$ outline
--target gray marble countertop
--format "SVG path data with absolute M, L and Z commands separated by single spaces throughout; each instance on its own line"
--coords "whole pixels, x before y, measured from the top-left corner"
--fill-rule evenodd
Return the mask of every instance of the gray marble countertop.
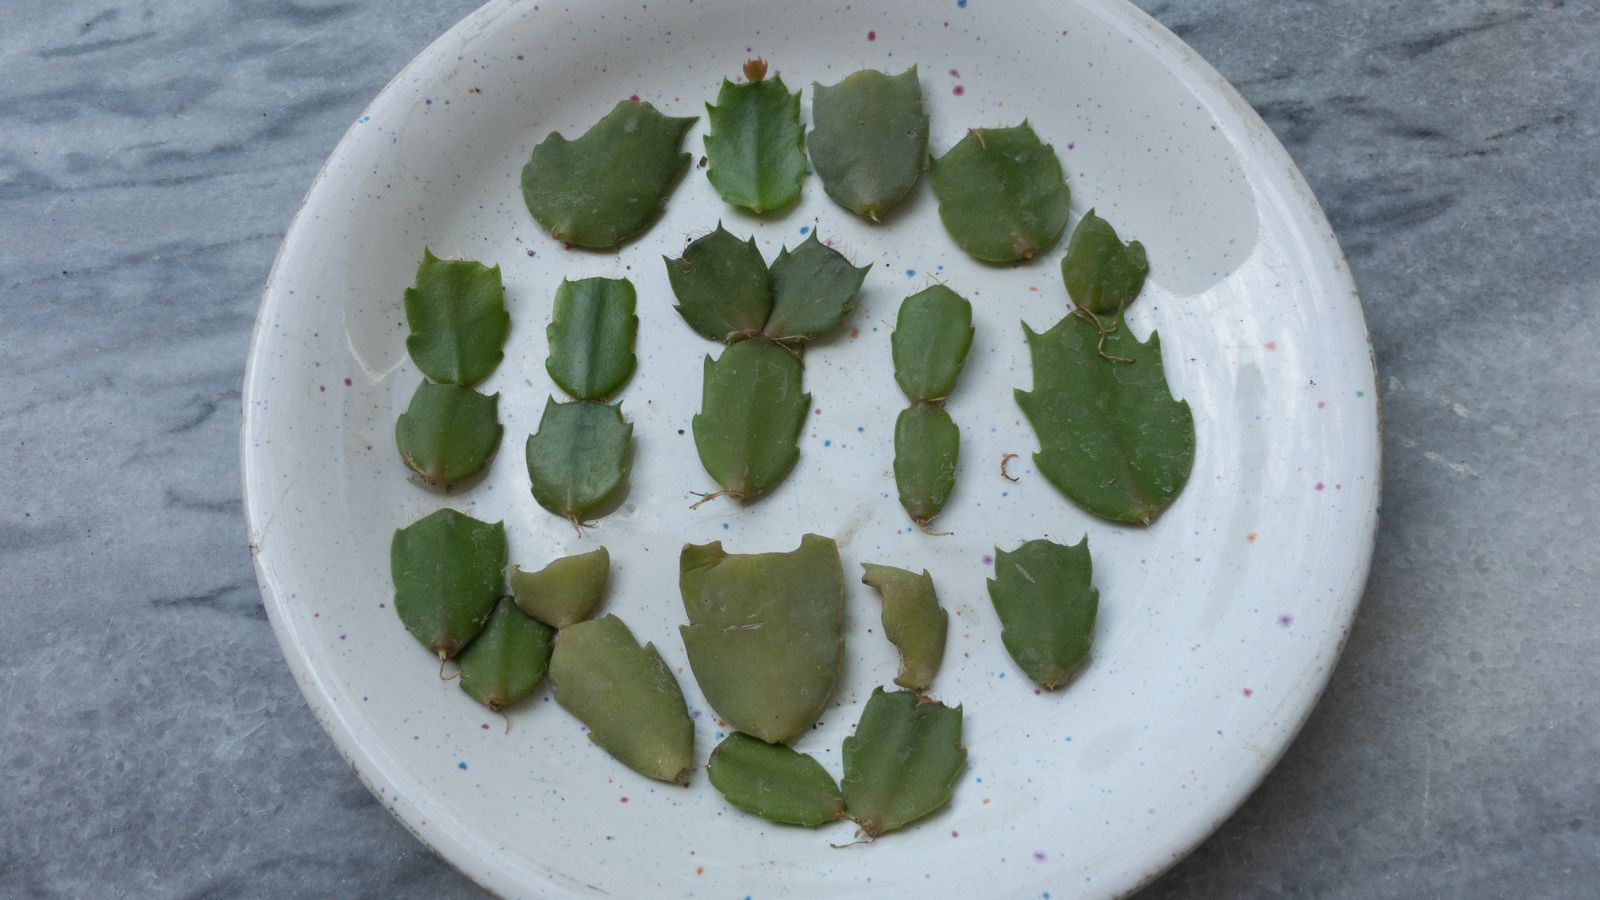
M 0 405 L 0 451 L 10 472 L 0 515 L 0 772 L 0 896 L 470 896 L 476 890 L 414 840 L 366 793 L 302 702 L 265 620 L 247 554 L 239 498 L 237 425 L 242 367 L 259 291 L 296 202 L 346 126 L 395 71 L 478 0 L 238 0 L 205 4 L 170 0 L 10 0 L 0 38 Z M 1596 897 L 1600 857 L 1600 273 L 1600 5 L 1592 0 L 1176 1 L 1145 4 L 1245 93 L 1294 155 L 1336 226 L 1363 295 L 1384 387 L 1386 488 L 1375 566 L 1358 621 L 1327 695 L 1275 773 L 1217 834 L 1146 893 L 1152 897 Z

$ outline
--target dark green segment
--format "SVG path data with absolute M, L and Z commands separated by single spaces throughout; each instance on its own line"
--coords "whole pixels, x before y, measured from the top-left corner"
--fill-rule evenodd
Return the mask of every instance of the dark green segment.
M 901 661 L 895 684 L 921 694 L 928 691 L 938 671 L 945 647 L 949 615 L 940 607 L 932 578 L 925 569 L 920 575 L 899 568 L 865 563 L 862 580 L 879 594 L 883 605 L 882 620 L 885 636 L 899 652 Z
M 460 685 L 467 694 L 496 712 L 530 695 L 543 680 L 549 664 L 555 632 L 552 628 L 524 614 L 510 598 L 503 597 L 498 601 L 483 630 L 457 658 L 460 672 Z
M 841 785 L 849 814 L 870 838 L 896 830 L 937 810 L 949 801 L 956 781 L 965 766 L 966 751 L 961 745 L 962 709 L 920 699 L 910 691 L 887 692 L 878 687 L 868 701 L 854 735 L 843 743 L 844 776 Z
M 636 364 L 634 345 L 638 325 L 635 290 L 627 279 L 590 278 L 577 281 L 564 280 L 557 291 L 547 335 L 550 353 L 546 367 L 554 382 L 575 399 L 602 401 L 619 390 L 632 374 Z
M 538 571 L 527 573 L 514 565 L 507 576 L 517 604 L 525 613 L 555 628 L 564 628 L 591 617 L 603 600 L 609 579 L 610 557 L 605 546 L 593 551 L 557 559 Z
M 1164 374 L 1159 336 L 1153 332 L 1147 342 L 1139 343 L 1121 317 L 1098 319 L 1086 313 L 1069 315 L 1042 335 L 1024 327 L 1032 359 L 1033 391 L 1015 391 L 1016 400 L 1036 432 L 1042 449 L 1033 458 L 1041 473 L 1076 505 L 1105 519 L 1131 524 L 1149 524 L 1173 503 L 1187 481 L 1195 454 L 1195 426 L 1188 403 L 1173 399 Z
M 561 403 L 549 399 L 541 419 L 538 432 L 529 437 L 525 448 L 533 494 L 537 502 L 552 513 L 577 521 L 614 499 L 626 482 L 633 425 L 624 421 L 618 406 L 583 400 Z
M 503 590 L 507 546 L 502 523 L 485 523 L 450 509 L 441 509 L 395 532 L 391 545 L 391 573 L 395 588 L 395 608 L 403 624 L 425 647 L 442 658 L 451 658 L 478 635 Z
M 764 329 L 765 336 L 775 340 L 809 340 L 822 336 L 838 325 L 853 307 L 855 298 L 871 266 L 855 267 L 839 252 L 823 244 L 814 228 L 809 237 L 791 252 L 784 247 L 770 268 L 773 308 Z
M 485 396 L 469 388 L 453 384 L 436 384 L 424 381 L 418 387 L 407 409 L 396 421 L 396 445 L 405 464 L 430 484 L 448 484 L 466 479 L 482 471 L 497 448 L 503 430 L 496 417 L 498 394 Z
M 802 390 L 802 365 L 794 353 L 762 337 L 731 344 L 716 361 L 707 355 L 704 368 L 702 408 L 692 421 L 695 444 L 705 469 L 725 492 L 745 501 L 754 500 L 775 487 L 792 468 L 799 454 L 797 442 L 811 400 Z
M 1063 280 L 1073 303 L 1097 315 L 1111 316 L 1119 313 L 1134 301 L 1141 289 L 1149 270 L 1144 246 L 1136 240 L 1124 245 L 1111 225 L 1091 209 L 1074 229 L 1061 265 Z
M 689 243 L 680 259 L 665 259 L 670 283 L 678 302 L 676 309 L 690 327 L 703 336 L 715 341 L 729 341 L 735 336 L 746 336 L 759 333 L 766 323 L 772 309 L 772 295 L 767 267 L 752 238 L 742 242 L 719 224 L 716 230 Z
M 575 246 L 593 249 L 609 249 L 645 231 L 660 215 L 674 186 L 690 162 L 690 154 L 680 150 L 683 135 L 696 119 L 663 116 L 649 103 L 624 100 L 578 139 L 570 140 L 555 132 L 534 148 L 521 176 L 522 193 L 532 217 L 556 239 Z
M 915 66 L 894 77 L 875 70 L 857 71 L 833 86 L 814 85 L 810 153 L 814 168 L 828 195 L 851 212 L 876 222 L 911 191 L 926 165 L 929 123 Z
M 441 260 L 426 249 L 413 285 L 405 291 L 404 302 L 410 333 L 405 344 L 414 362 L 426 376 L 436 382 L 472 386 L 487 376 L 503 357 L 502 347 L 509 327 L 499 266 L 491 268 L 472 260 Z
M 943 407 L 930 403 L 917 403 L 903 410 L 896 421 L 894 471 L 900 501 L 912 519 L 925 526 L 939 514 L 953 490 L 960 443 L 960 430 Z
M 652 644 L 641 647 L 627 626 L 613 614 L 602 618 L 580 622 L 561 630 L 557 635 L 550 670 L 557 702 L 589 727 L 589 739 L 624 764 L 643 775 L 666 782 L 686 783 L 693 760 L 694 728 L 678 683 Z
M 799 198 L 805 170 L 804 127 L 800 121 L 800 92 L 789 93 L 779 76 L 740 84 L 724 80 L 715 105 L 707 105 L 710 130 L 704 140 L 708 162 L 707 177 L 725 201 L 758 214 L 787 207 Z
M 733 732 L 712 752 L 706 772 L 713 786 L 735 807 L 778 823 L 814 827 L 844 818 L 843 796 L 836 782 L 816 759 L 782 744 L 771 744 L 738 732 Z
M 1050 146 L 1041 142 L 1027 121 L 1013 128 L 973 129 L 943 157 L 933 160 L 930 172 L 941 218 L 948 232 L 972 257 L 989 262 L 1007 262 L 1031 258 L 1057 241 L 1067 222 L 1071 197 L 1058 157 Z
M 974 336 L 971 304 L 948 287 L 935 285 L 905 299 L 901 304 L 891 342 L 896 381 L 911 401 L 941 401 L 949 395 L 962 369 Z
M 1010 553 L 995 549 L 995 578 L 988 581 L 989 594 L 1003 626 L 1002 639 L 1006 649 L 1031 680 L 1050 691 L 1068 683 L 1088 658 L 1098 606 L 1098 592 L 1092 585 L 1092 564 L 1086 537 L 1071 548 L 1043 539 L 1028 541 Z

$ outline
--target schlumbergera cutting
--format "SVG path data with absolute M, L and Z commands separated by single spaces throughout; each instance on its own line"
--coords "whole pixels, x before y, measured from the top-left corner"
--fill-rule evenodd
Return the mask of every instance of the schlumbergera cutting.
M 1153 331 L 1143 343 L 1130 332 L 1123 313 L 1137 296 L 1148 270 L 1144 248 L 1136 241 L 1124 246 L 1111 226 L 1091 211 L 1076 228 L 1062 265 L 1063 279 L 1075 305 L 1067 316 L 1043 334 L 1024 327 L 1033 367 L 1033 391 L 1016 390 L 1015 398 L 1039 438 L 1040 450 L 1032 457 L 1042 475 L 1079 507 L 1107 520 L 1147 526 L 1172 505 L 1188 479 L 1195 455 L 1195 425 L 1188 403 L 1174 399 L 1164 373 L 1159 335 Z
M 555 383 L 576 399 L 563 403 L 549 397 L 537 431 L 527 439 L 526 456 L 534 498 L 546 509 L 580 527 L 585 517 L 611 505 L 623 491 L 629 466 L 632 425 L 623 419 L 619 405 L 604 402 L 628 381 L 636 365 L 634 345 L 638 325 L 634 287 L 625 279 L 592 278 L 563 282 L 558 289 L 547 334 L 550 352 L 546 368 Z
M 794 250 L 782 249 L 769 268 L 752 238 L 743 242 L 718 225 L 716 230 L 688 244 L 681 258 L 664 260 L 681 317 L 703 337 L 729 345 L 719 358 L 705 358 L 701 409 L 692 422 L 695 444 L 703 466 L 721 488 L 704 496 L 699 503 L 721 495 L 749 503 L 770 491 L 790 472 L 799 456 L 797 443 L 811 400 L 803 390 L 802 356 L 806 344 L 836 328 L 849 313 L 870 266 L 854 267 L 843 255 L 822 243 L 814 232 Z
M 970 303 L 947 287 L 938 284 L 902 301 L 891 343 L 896 381 L 911 403 L 896 420 L 894 472 L 901 503 L 918 527 L 925 529 L 939 513 L 953 491 L 961 432 L 943 406 L 965 362 L 974 334 Z
M 972 128 L 965 137 L 943 156 L 931 161 L 930 173 L 933 189 L 939 201 L 939 213 L 946 230 L 971 256 L 986 262 L 1001 263 L 1030 259 L 1055 243 L 1069 221 L 1070 195 L 1058 156 L 1050 145 L 1042 143 L 1027 121 L 1010 128 Z
M 800 120 L 800 93 L 790 93 L 779 75 L 766 80 L 767 64 L 758 58 L 744 63 L 745 83 L 739 84 L 724 79 L 715 105 L 706 104 L 710 129 L 704 140 L 708 165 L 706 175 L 726 202 L 760 214 L 786 208 L 799 198 L 805 171 L 805 129 Z
M 910 193 L 926 167 L 929 124 L 916 67 L 912 67 L 894 77 L 873 69 L 855 72 L 831 87 L 813 83 L 813 127 L 809 148 L 812 163 L 827 195 L 855 214 L 876 223 Z
M 1043 539 L 1030 540 L 1011 552 L 995 549 L 995 577 L 987 582 L 990 597 L 1002 624 L 1002 644 L 1029 678 L 1046 690 L 1055 690 L 1070 682 L 1088 659 L 1098 608 L 1099 592 L 1092 584 L 1092 562 L 1086 537 L 1077 544 L 1069 547 Z

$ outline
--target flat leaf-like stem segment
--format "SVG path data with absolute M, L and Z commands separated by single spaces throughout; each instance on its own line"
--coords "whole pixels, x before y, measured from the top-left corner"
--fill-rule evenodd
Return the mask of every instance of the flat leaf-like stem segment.
M 523 612 L 552 627 L 561 629 L 588 618 L 597 610 L 604 597 L 609 578 L 610 558 L 607 548 L 601 547 L 593 551 L 557 559 L 538 571 L 526 572 L 515 566 L 511 567 L 508 578 L 516 602 Z
M 652 644 L 641 647 L 627 626 L 613 614 L 602 618 L 576 623 L 558 632 L 549 670 L 557 702 L 589 727 L 589 739 L 628 767 L 648 777 L 667 782 L 686 783 L 693 759 L 694 729 L 679 684 Z
M 919 575 L 900 568 L 864 563 L 862 582 L 872 587 L 879 595 L 883 603 L 882 620 L 885 636 L 900 654 L 900 668 L 894 682 L 898 685 L 921 694 L 928 691 L 938 671 L 945 647 L 948 625 L 948 613 L 940 607 L 932 578 L 926 570 Z
M 752 554 L 727 554 L 720 542 L 685 546 L 680 557 L 680 587 L 689 624 L 680 628 L 693 672 L 712 708 L 735 729 L 770 743 L 786 742 L 810 727 L 824 709 L 835 688 L 843 655 L 845 610 L 842 565 L 836 543 L 831 539 L 807 533 L 795 551 Z
M 767 268 L 753 238 L 741 242 L 719 223 L 716 230 L 691 242 L 679 259 L 664 258 L 671 286 L 678 301 L 676 309 L 690 327 L 703 336 L 715 341 L 726 342 L 760 333 L 772 312 L 772 299 Z
M 712 784 L 733 806 L 777 823 L 814 827 L 844 818 L 844 800 L 839 786 L 818 761 L 783 744 L 771 744 L 735 731 L 713 751 L 706 769 Z
M 448 484 L 466 479 L 482 471 L 497 448 L 502 432 L 497 416 L 498 393 L 486 396 L 469 388 L 453 384 L 437 384 L 424 381 L 418 387 L 407 409 L 396 421 L 396 445 L 405 464 L 429 484 Z
M 932 161 L 930 174 L 942 221 L 954 240 L 976 259 L 997 263 L 1028 259 L 1057 241 L 1068 220 L 1070 195 L 1057 154 L 1050 146 L 1041 142 L 1027 121 L 1010 128 L 974 129 L 944 156 Z
M 855 267 L 839 252 L 821 242 L 814 228 L 809 237 L 792 251 L 782 248 L 770 268 L 770 281 L 773 301 L 772 310 L 764 329 L 765 336 L 778 341 L 808 341 L 824 335 L 838 325 L 853 307 L 854 300 L 871 266 Z
M 878 687 L 868 701 L 854 734 L 843 742 L 844 777 L 841 783 L 849 815 L 869 838 L 899 829 L 937 810 L 949 801 L 956 781 L 965 766 L 966 750 L 961 745 L 962 707 L 950 708 L 907 691 L 888 692 Z
M 413 286 L 405 290 L 404 303 L 410 331 L 406 344 L 413 361 L 426 376 L 436 382 L 469 386 L 481 381 L 494 369 L 503 356 L 502 346 L 509 328 L 500 269 L 469 260 L 441 260 L 426 249 Z
M 558 386 L 576 399 L 604 401 L 621 388 L 632 374 L 636 364 L 634 345 L 638 325 L 635 290 L 627 279 L 589 278 L 576 281 L 564 280 L 557 291 L 551 321 L 546 330 L 550 353 L 546 365 L 547 371 Z
M 496 713 L 531 694 L 544 678 L 549 664 L 555 632 L 552 628 L 524 614 L 510 598 L 502 597 L 497 603 L 481 633 L 459 655 L 460 684 L 463 691 Z
M 1030 540 L 1009 553 L 995 548 L 995 578 L 987 581 L 990 597 L 1003 626 L 1002 640 L 1009 653 L 1030 679 L 1048 691 L 1056 689 L 1069 682 L 1088 658 L 1098 606 L 1098 591 L 1092 585 L 1092 564 L 1086 537 L 1071 548 L 1043 539 Z
M 768 80 L 756 79 L 740 85 L 724 79 L 715 105 L 706 105 L 710 130 L 704 140 L 708 162 L 707 177 L 725 201 L 759 214 L 787 207 L 799 198 L 805 170 L 804 127 L 800 121 L 800 92 L 790 93 L 779 76 Z
M 733 343 L 714 361 L 708 354 L 704 366 L 702 407 L 692 422 L 695 443 L 704 468 L 727 494 L 748 503 L 776 486 L 792 468 L 799 455 L 797 441 L 810 405 L 810 395 L 802 391 L 802 365 L 793 352 L 762 337 Z
M 690 154 L 680 149 L 683 135 L 696 119 L 663 116 L 649 103 L 623 100 L 579 138 L 570 141 L 556 131 L 535 147 L 521 175 L 522 194 L 532 217 L 558 241 L 589 249 L 610 249 L 644 232 L 660 215 L 675 184 L 690 162 Z
M 442 659 L 453 657 L 478 635 L 502 593 L 507 547 L 503 523 L 485 523 L 450 509 L 441 509 L 395 532 L 391 545 L 391 573 L 395 588 L 395 608 L 404 626 L 427 648 Z
M 851 212 L 876 222 L 911 191 L 926 165 L 929 125 L 916 66 L 894 77 L 875 70 L 857 71 L 831 87 L 814 83 L 810 157 L 826 193 Z
M 1126 309 L 1137 297 L 1149 271 L 1145 248 L 1137 239 L 1124 245 L 1114 228 L 1091 209 L 1073 230 L 1061 268 L 1064 284 L 1074 304 L 1096 315 L 1113 316 Z
M 559 403 L 549 398 L 536 433 L 528 437 L 526 455 L 534 499 L 546 509 L 575 523 L 615 498 L 626 482 L 633 426 L 622 418 L 619 407 L 585 400 Z
M 1032 457 L 1044 476 L 1078 506 L 1105 519 L 1131 524 L 1149 524 L 1173 503 L 1189 477 L 1195 453 L 1195 427 L 1188 403 L 1173 398 L 1164 375 L 1159 337 L 1155 332 L 1141 344 L 1120 317 L 1101 319 L 1079 309 L 1040 335 L 1024 327 L 1032 359 L 1033 391 L 1016 390 L 1015 398 L 1038 436 L 1041 450 Z
M 938 514 L 953 490 L 961 432 L 942 406 L 960 373 L 974 336 L 970 303 L 945 286 L 939 284 L 903 300 L 891 340 L 896 380 L 912 403 L 896 420 L 894 469 L 900 501 L 914 521 L 924 528 Z

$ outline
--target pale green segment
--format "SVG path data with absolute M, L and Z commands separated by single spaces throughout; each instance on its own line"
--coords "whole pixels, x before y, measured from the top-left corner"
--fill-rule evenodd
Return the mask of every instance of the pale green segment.
M 953 490 L 960 443 L 960 430 L 943 407 L 930 403 L 916 403 L 902 411 L 896 421 L 894 471 L 900 501 L 913 520 L 924 527 L 939 514 Z
M 910 193 L 926 165 L 929 125 L 916 66 L 894 76 L 875 70 L 857 71 L 831 87 L 814 83 L 812 116 L 814 125 L 810 141 L 810 156 L 816 172 L 829 196 L 848 210 L 875 222 Z
M 680 149 L 683 135 L 697 119 L 662 116 L 650 103 L 623 100 L 579 138 L 570 141 L 556 131 L 535 147 L 520 177 L 524 200 L 534 219 L 556 239 L 572 245 L 592 249 L 609 249 L 645 231 L 660 215 L 675 184 L 690 162 L 690 155 Z
M 947 637 L 948 613 L 940 607 L 932 578 L 926 570 L 919 575 L 900 568 L 864 563 L 862 580 L 879 594 L 883 604 L 882 619 L 885 636 L 900 653 L 900 670 L 894 681 L 897 685 L 921 693 L 928 691 L 939 669 Z
M 602 507 L 615 498 L 625 484 L 629 467 L 632 424 L 624 421 L 618 406 L 583 400 L 561 403 L 549 399 L 542 415 L 538 432 L 528 437 L 526 455 L 534 499 L 552 513 L 576 521 Z
M 716 230 L 691 242 L 680 259 L 665 259 L 670 284 L 678 302 L 676 308 L 688 325 L 705 338 L 726 342 L 735 337 L 760 333 L 772 311 L 772 298 L 767 267 L 753 239 L 741 241 L 723 228 L 720 222 Z
M 557 633 L 550 669 L 556 701 L 588 727 L 590 740 L 633 770 L 648 777 L 667 782 L 687 783 L 693 760 L 694 727 L 678 683 L 652 643 L 641 647 L 627 626 L 613 614 L 602 618 L 576 623 Z
M 567 627 L 592 616 L 604 598 L 609 578 L 610 558 L 607 548 L 601 547 L 593 551 L 557 559 L 538 571 L 527 572 L 514 565 L 507 576 L 517 604 L 523 612 L 548 625 L 558 629 Z
M 470 386 L 484 379 L 503 358 L 503 346 L 509 327 L 500 269 L 469 260 L 441 260 L 426 249 L 413 285 L 405 290 L 404 303 L 410 332 L 405 345 L 420 371 L 435 382 Z
M 764 330 L 766 336 L 775 340 L 808 340 L 821 337 L 838 325 L 853 307 L 855 298 L 871 266 L 855 267 L 839 252 L 823 244 L 814 228 L 809 237 L 793 250 L 782 249 L 770 268 L 773 308 Z
M 442 658 L 452 658 L 479 633 L 503 590 L 507 545 L 502 523 L 485 523 L 451 509 L 441 509 L 395 532 L 391 545 L 391 574 L 395 589 L 395 608 L 404 626 L 428 649 Z
M 1098 315 L 1114 315 L 1131 305 L 1142 288 L 1149 269 L 1145 249 L 1137 239 L 1124 245 L 1114 228 L 1091 209 L 1073 230 L 1061 268 L 1064 284 L 1074 304 Z
M 543 680 L 549 664 L 555 632 L 552 628 L 524 614 L 510 598 L 503 597 L 498 601 L 483 630 L 457 658 L 460 674 L 460 686 L 467 694 L 496 712 L 529 696 Z
M 771 744 L 736 731 L 730 734 L 713 752 L 707 765 L 707 775 L 712 784 L 733 806 L 777 823 L 814 827 L 844 818 L 844 802 L 839 786 L 818 761 L 783 744 Z
M 1074 503 L 1097 516 L 1129 524 L 1149 524 L 1173 503 L 1189 477 L 1195 453 L 1195 426 L 1188 403 L 1173 399 L 1163 371 L 1159 337 L 1154 331 L 1147 342 L 1138 342 L 1120 317 L 1099 319 L 1100 327 L 1108 330 L 1101 346 L 1101 331 L 1086 315 L 1073 314 L 1041 335 L 1024 327 L 1032 359 L 1033 391 L 1015 391 L 1016 400 L 1037 434 L 1041 449 L 1033 458 L 1041 473 Z
M 974 336 L 971 304 L 948 287 L 935 285 L 902 300 L 891 340 L 892 355 L 897 383 L 911 401 L 943 400 L 949 395 L 962 369 Z
M 547 371 L 558 386 L 576 399 L 602 401 L 620 389 L 636 369 L 634 346 L 638 325 L 635 290 L 628 279 L 588 278 L 577 281 L 563 281 L 556 294 L 551 321 L 546 330 L 550 353 L 546 365 Z
M 930 173 L 943 223 L 956 242 L 977 259 L 990 262 L 1007 262 L 1031 258 L 1057 241 L 1069 218 L 1070 194 L 1059 160 L 1051 146 L 1041 143 L 1027 121 L 1010 128 L 973 129 L 943 157 L 933 160 Z
M 1029 678 L 1046 690 L 1055 690 L 1069 682 L 1088 658 L 1098 606 L 1098 592 L 1092 585 L 1092 564 L 1086 537 L 1071 548 L 1043 539 L 1030 540 L 1009 553 L 995 548 L 995 577 L 987 582 L 991 599 L 1002 624 L 1002 643 Z
M 707 177 L 725 201 L 759 214 L 787 207 L 799 197 L 805 172 L 804 127 L 800 121 L 800 93 L 791 94 L 778 76 L 770 79 L 738 84 L 724 80 L 715 105 L 707 104 L 710 131 L 704 140 L 708 162 Z
M 799 454 L 797 443 L 810 403 L 810 395 L 802 391 L 802 365 L 792 352 L 764 338 L 755 338 L 731 344 L 716 361 L 707 355 L 704 368 L 702 408 L 692 422 L 695 443 L 704 468 L 723 489 L 740 500 L 751 501 L 771 490 L 790 472 Z
M 949 801 L 956 781 L 965 767 L 966 751 L 961 745 L 963 709 L 920 699 L 914 692 L 877 689 L 868 701 L 854 734 L 843 742 L 844 777 L 841 783 L 848 813 L 870 838 L 899 829 L 939 809 Z
M 482 471 L 497 448 L 502 432 L 497 416 L 498 393 L 486 396 L 469 388 L 453 384 L 436 384 L 424 381 L 418 387 L 407 409 L 396 421 L 396 444 L 403 462 L 429 484 L 447 484 L 464 480 Z
M 689 624 L 681 629 L 693 673 L 712 708 L 735 729 L 770 743 L 785 742 L 806 731 L 823 711 L 834 691 L 843 656 L 845 607 L 842 565 L 836 543 L 831 539 L 807 533 L 796 551 L 728 555 L 719 543 L 685 546 L 680 557 L 680 587 Z

